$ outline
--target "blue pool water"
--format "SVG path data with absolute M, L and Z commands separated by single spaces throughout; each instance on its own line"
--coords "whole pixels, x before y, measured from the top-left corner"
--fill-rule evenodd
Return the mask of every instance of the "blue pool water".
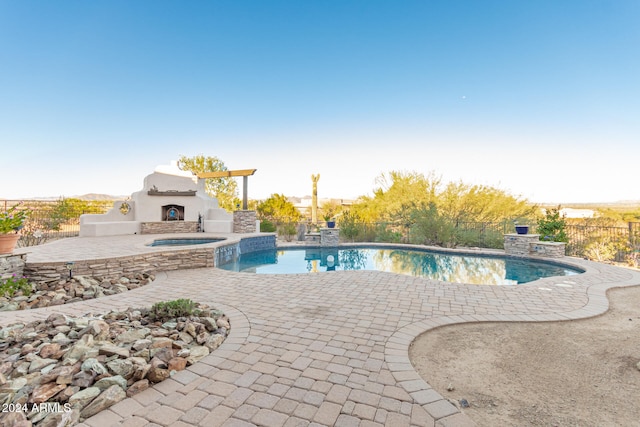
M 190 245 L 194 245 L 210 243 L 218 242 L 224 240 L 224 238 L 172 238 L 170 239 L 158 239 L 147 245 L 150 246 L 171 246 Z
M 255 252 L 241 255 L 237 261 L 218 266 L 225 270 L 263 274 L 288 274 L 348 270 L 375 270 L 428 278 L 442 281 L 475 284 L 512 285 L 529 282 L 543 277 L 576 275 L 582 271 L 554 264 L 530 260 L 498 257 L 458 255 L 416 250 L 385 248 L 328 248 L 284 249 Z

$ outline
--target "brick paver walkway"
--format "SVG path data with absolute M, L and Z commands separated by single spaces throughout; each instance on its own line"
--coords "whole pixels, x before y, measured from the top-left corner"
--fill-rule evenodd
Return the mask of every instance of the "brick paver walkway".
M 352 271 L 298 275 L 256 275 L 212 269 L 183 270 L 161 273 L 152 284 L 123 294 L 53 308 L 0 314 L 0 324 L 47 317 L 52 311 L 79 314 L 148 305 L 156 301 L 189 298 L 221 308 L 231 317 L 232 333 L 220 348 L 193 366 L 85 421 L 84 426 L 252 426 L 464 426 L 475 424 L 417 375 L 408 358 L 408 346 L 414 338 L 428 329 L 447 324 L 482 321 L 541 321 L 573 319 L 600 314 L 608 308 L 605 291 L 610 287 L 640 285 L 640 272 L 574 259 L 572 263 L 581 265 L 587 272 L 577 276 L 549 278 L 513 287 L 451 284 L 380 272 Z M 77 248 L 95 239 L 78 239 Z

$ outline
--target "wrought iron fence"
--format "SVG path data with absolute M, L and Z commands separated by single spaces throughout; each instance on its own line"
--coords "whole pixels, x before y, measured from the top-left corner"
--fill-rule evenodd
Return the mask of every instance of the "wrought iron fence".
M 76 237 L 79 233 L 79 221 L 80 215 L 88 213 L 104 213 L 113 206 L 113 201 L 84 201 L 76 199 L 61 199 L 57 200 L 0 200 L 0 209 L 6 210 L 11 207 L 17 205 L 19 209 L 30 210 L 29 216 L 21 232 L 21 237 L 16 246 L 20 247 L 31 246 L 66 237 Z
M 633 265 L 636 265 L 640 259 L 640 222 L 629 222 L 626 227 L 618 226 L 603 226 L 567 225 L 566 230 L 569 241 L 567 245 L 567 255 L 582 257 L 599 261 L 605 261 L 614 260 L 618 262 L 628 262 Z
M 502 249 L 504 244 L 504 234 L 515 232 L 513 222 L 508 221 L 500 222 L 462 222 L 449 224 L 419 232 L 413 224 L 385 223 L 361 223 L 339 224 L 341 231 L 340 237 L 342 242 L 364 242 L 412 243 L 453 247 L 460 246 Z M 566 255 L 601 261 L 614 261 L 637 265 L 640 261 L 640 222 L 630 222 L 623 226 L 588 226 L 567 224 L 566 233 L 569 239 L 566 251 Z M 290 240 L 304 240 L 305 231 L 314 231 L 316 226 L 308 223 L 278 223 L 273 226 L 281 237 Z M 531 226 L 528 233 L 535 233 L 535 226 Z M 324 222 L 317 225 L 324 226 Z

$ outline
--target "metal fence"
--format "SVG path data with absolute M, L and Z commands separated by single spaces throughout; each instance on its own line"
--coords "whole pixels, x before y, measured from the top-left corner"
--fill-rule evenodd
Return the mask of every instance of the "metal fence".
M 113 205 L 113 201 L 84 201 L 76 199 L 61 199 L 55 200 L 0 200 L 0 208 L 4 211 L 16 205 L 21 209 L 30 211 L 28 218 L 21 232 L 21 237 L 16 246 L 20 247 L 31 246 L 62 238 L 78 236 L 79 232 L 79 221 L 80 215 L 88 213 L 106 213 Z
M 435 227 L 427 232 L 417 234 L 414 224 L 382 223 L 360 223 L 350 224 L 345 227 L 340 223 L 342 242 L 364 242 L 413 243 L 451 247 L 462 246 L 500 249 L 504 247 L 504 234 L 515 232 L 513 221 L 503 221 L 501 222 L 462 222 L 444 227 Z M 566 251 L 567 255 L 599 261 L 614 261 L 637 265 L 640 261 L 640 222 L 630 222 L 623 226 L 590 226 L 567 224 L 565 230 L 569 240 Z M 317 227 L 309 223 L 275 223 L 275 229 L 282 238 L 289 240 L 302 240 L 306 231 L 313 230 Z M 530 226 L 529 233 L 536 233 L 535 226 Z M 323 222 L 317 226 L 325 226 Z
M 640 259 L 640 222 L 628 222 L 626 226 L 597 226 L 575 225 L 567 225 L 566 230 L 569 241 L 567 245 L 567 255 L 582 257 L 599 261 L 605 261 L 614 260 L 618 262 L 628 262 L 633 265 L 636 265 Z

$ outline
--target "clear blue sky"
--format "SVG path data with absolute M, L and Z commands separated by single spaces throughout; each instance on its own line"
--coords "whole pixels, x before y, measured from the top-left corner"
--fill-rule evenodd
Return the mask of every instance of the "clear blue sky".
M 372 192 L 378 174 L 392 170 L 435 172 L 445 180 L 492 185 L 537 202 L 611 201 L 640 198 L 640 0 L 460 1 L 452 0 L 392 1 L 54 1 L 0 0 L 0 199 L 39 196 L 72 196 L 91 192 L 126 195 L 141 189 L 143 178 L 156 167 L 184 155 L 202 154 L 220 157 L 230 169 L 258 168 L 249 181 L 249 198 L 263 198 L 274 192 L 300 196 L 311 193 L 311 173 L 320 173 L 319 196 L 351 198 Z

